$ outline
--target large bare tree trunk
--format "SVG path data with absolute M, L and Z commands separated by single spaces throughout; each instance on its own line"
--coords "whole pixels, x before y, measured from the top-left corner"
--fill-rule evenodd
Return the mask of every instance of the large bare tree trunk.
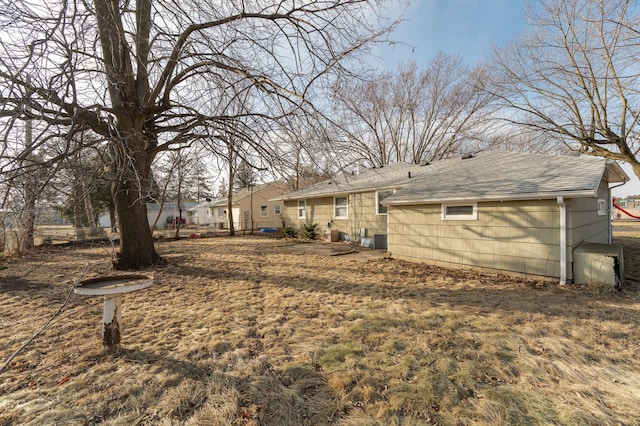
M 140 196 L 139 188 L 135 187 L 134 182 L 127 181 L 114 184 L 114 195 L 121 239 L 120 252 L 115 264 L 118 269 L 139 269 L 159 261 L 160 257 L 155 250 L 153 239 L 147 216 L 147 211 L 145 198 Z
M 118 136 L 111 140 L 117 174 L 112 190 L 120 231 L 120 253 L 114 264 L 119 269 L 139 269 L 157 262 L 161 259 L 155 250 L 152 233 L 147 219 L 146 197 L 151 164 L 155 154 L 154 149 L 157 145 L 157 136 L 144 126 L 147 118 L 140 110 L 149 95 L 148 77 L 146 67 L 151 4 L 150 0 L 139 0 L 136 4 L 140 25 L 138 29 L 138 48 L 144 51 L 138 55 L 138 71 L 137 79 L 131 61 L 130 48 L 123 36 L 125 32 L 120 13 L 118 1 L 95 0 L 96 14 L 106 73 L 108 79 L 110 99 L 117 119 Z

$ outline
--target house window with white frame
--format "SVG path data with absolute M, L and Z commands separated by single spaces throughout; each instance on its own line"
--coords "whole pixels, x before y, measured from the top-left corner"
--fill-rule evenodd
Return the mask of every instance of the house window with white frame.
M 219 217 L 223 217 L 225 216 L 225 212 L 224 208 L 220 207 L 218 209 L 218 215 Z
M 274 206 L 274 215 L 280 215 L 281 213 L 281 205 L 277 204 L 275 205 Z
M 268 217 L 269 215 L 268 210 L 268 206 L 266 205 L 261 205 L 260 208 L 260 217 Z
M 441 212 L 441 216 L 442 220 L 477 220 L 477 203 L 466 203 L 464 204 L 460 203 L 458 204 L 442 204 Z
M 348 219 L 348 204 L 347 197 L 334 197 L 334 218 L 339 219 Z
M 385 191 L 377 191 L 376 194 L 376 214 L 379 215 L 387 215 L 388 210 L 387 206 L 382 204 L 382 201 L 386 198 L 391 195 L 396 191 L 394 190 L 389 190 Z
M 607 215 L 607 204 L 605 199 L 598 199 L 598 216 L 603 216 Z
M 306 218 L 306 200 L 299 200 L 298 203 L 298 218 L 302 219 Z

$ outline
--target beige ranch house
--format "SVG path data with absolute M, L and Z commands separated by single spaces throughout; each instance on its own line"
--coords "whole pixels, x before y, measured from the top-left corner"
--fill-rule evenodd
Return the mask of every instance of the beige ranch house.
M 583 243 L 611 243 L 611 188 L 630 179 L 616 162 L 596 157 L 573 157 L 503 152 L 486 152 L 470 156 L 442 160 L 426 165 L 397 164 L 352 175 L 346 174 L 283 197 L 285 222 L 298 229 L 304 223 L 318 223 L 323 231 L 338 230 L 343 238 L 358 242 L 363 236 L 372 237 L 395 258 L 447 266 L 494 270 L 520 275 L 556 279 L 563 283 L 573 280 L 573 252 Z
M 264 228 L 282 228 L 282 202 L 270 200 L 289 190 L 284 182 L 277 181 L 241 189 L 235 192 L 232 197 L 232 214 L 235 230 L 254 230 Z M 228 201 L 227 197 L 221 197 L 202 203 L 189 209 L 189 224 L 208 226 L 218 229 L 229 229 Z

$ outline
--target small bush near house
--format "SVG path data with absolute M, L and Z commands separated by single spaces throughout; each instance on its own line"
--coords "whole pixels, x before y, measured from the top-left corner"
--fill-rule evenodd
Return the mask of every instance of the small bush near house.
M 282 237 L 289 238 L 294 238 L 297 236 L 295 231 L 293 228 L 285 226 L 283 226 L 282 230 L 281 228 Z
M 303 235 L 307 238 L 312 239 L 310 240 L 315 240 L 320 236 L 320 232 L 319 225 L 316 223 L 312 224 L 304 224 L 303 227 Z

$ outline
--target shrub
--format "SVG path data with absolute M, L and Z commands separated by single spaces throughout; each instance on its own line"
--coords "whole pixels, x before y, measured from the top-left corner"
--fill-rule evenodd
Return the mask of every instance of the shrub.
M 320 235 L 320 232 L 319 225 L 316 223 L 312 224 L 304 224 L 303 227 L 303 233 L 305 237 L 313 240 L 317 239 Z
M 283 228 L 282 226 L 281 232 L 283 237 L 295 238 L 296 237 L 296 233 L 294 229 L 290 227 L 284 226 Z

